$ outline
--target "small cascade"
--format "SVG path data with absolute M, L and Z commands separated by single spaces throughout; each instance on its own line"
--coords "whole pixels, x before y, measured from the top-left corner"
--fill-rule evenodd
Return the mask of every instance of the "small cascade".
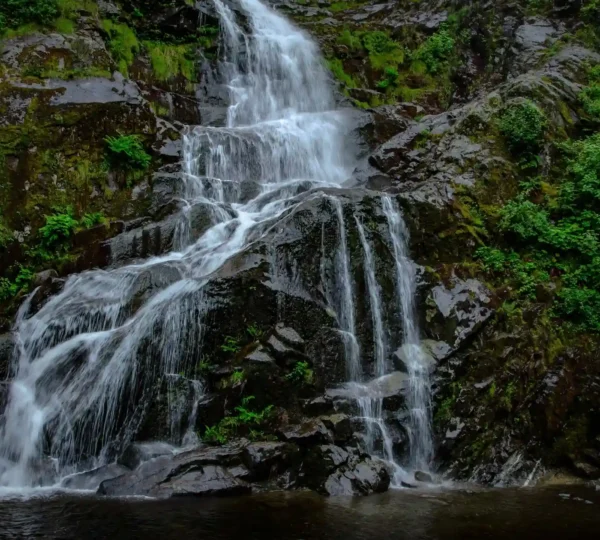
M 409 377 L 409 385 L 407 399 L 409 413 L 410 469 L 429 471 L 433 458 L 433 444 L 431 430 L 431 402 L 430 373 L 431 365 L 420 345 L 419 332 L 415 310 L 416 278 L 415 266 L 408 256 L 408 242 L 409 236 L 400 211 L 395 202 L 388 196 L 382 196 L 382 207 L 387 220 L 396 266 L 396 290 L 397 302 L 400 307 L 402 322 L 403 338 L 402 351 Z

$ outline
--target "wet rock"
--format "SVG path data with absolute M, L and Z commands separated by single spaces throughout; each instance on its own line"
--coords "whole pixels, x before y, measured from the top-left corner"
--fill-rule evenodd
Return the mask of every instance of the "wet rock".
M 252 481 L 257 481 L 264 480 L 277 475 L 285 471 L 285 469 L 291 466 L 298 460 L 299 456 L 298 448 L 294 445 L 280 442 L 256 442 L 248 445 L 244 450 L 242 458 L 243 462 L 250 472 Z
M 15 344 L 12 334 L 0 334 L 0 381 L 4 381 L 9 378 Z
M 264 347 L 260 346 L 254 350 L 250 353 L 244 357 L 244 361 L 253 363 L 262 364 L 267 364 L 275 365 L 275 361 L 271 355 L 267 351 Z
M 43 285 L 49 281 L 54 278 L 59 278 L 58 273 L 54 270 L 46 270 L 36 274 L 34 278 L 34 283 L 33 283 L 35 287 Z
M 318 444 L 329 443 L 333 441 L 333 437 L 322 421 L 313 419 L 305 422 L 299 425 L 293 425 L 282 429 L 280 435 L 287 441 L 303 446 Z
M 118 464 L 123 466 L 131 470 L 135 469 L 144 462 L 162 456 L 166 456 L 173 455 L 175 448 L 169 444 L 162 442 L 149 442 L 147 443 L 135 443 L 128 446 L 118 460 Z
M 352 438 L 353 431 L 350 419 L 347 415 L 338 413 L 332 415 L 319 417 L 323 423 L 333 434 L 334 443 L 344 443 L 348 441 Z
M 110 464 L 92 470 L 68 476 L 61 481 L 61 487 L 68 489 L 85 490 L 97 490 L 100 484 L 106 480 L 110 480 L 131 472 L 129 468 L 116 464 Z
M 333 408 L 333 402 L 331 398 L 327 396 L 320 396 L 313 399 L 306 400 L 303 405 L 303 411 L 309 416 L 318 416 L 332 412 Z
M 595 480 L 600 479 L 600 467 L 596 466 L 584 461 L 576 461 L 573 463 L 573 467 L 577 474 L 585 478 L 590 478 L 588 479 Z
M 298 350 L 302 351 L 305 346 L 305 341 L 301 337 L 294 329 L 287 327 L 280 323 L 276 326 L 275 331 L 276 336 L 283 342 L 292 347 Z
M 303 464 L 302 470 L 304 476 L 301 481 L 313 489 L 321 493 L 332 496 L 366 495 L 385 491 L 389 488 L 390 479 L 389 472 L 383 463 L 362 455 L 354 449 L 349 450 L 332 445 L 323 445 L 311 449 Z
M 427 483 L 433 483 L 433 479 L 431 475 L 430 474 L 423 471 L 415 471 L 414 476 L 415 480 L 420 482 Z
M 241 461 L 243 446 L 234 447 L 212 448 L 188 451 L 173 457 L 164 456 L 142 463 L 136 470 L 113 479 L 102 482 L 98 490 L 98 494 L 111 496 L 140 495 L 162 498 L 181 496 L 232 496 L 250 493 L 251 487 L 244 479 L 250 474 Z
M 493 314 L 490 304 L 491 300 L 489 292 L 482 283 L 474 279 L 462 280 L 454 277 L 449 288 L 441 284 L 433 288 L 426 302 L 427 306 L 426 317 L 428 334 L 436 340 L 445 342 L 454 350 L 460 347 L 467 339 L 481 328 Z M 450 351 L 446 350 L 446 354 Z

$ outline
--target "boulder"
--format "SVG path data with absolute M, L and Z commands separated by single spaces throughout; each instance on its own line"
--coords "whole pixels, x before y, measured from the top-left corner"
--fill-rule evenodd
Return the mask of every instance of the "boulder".
M 291 444 L 279 442 L 268 442 L 255 442 L 248 445 L 244 450 L 242 461 L 251 473 L 251 480 L 256 481 L 265 480 L 278 475 L 294 464 L 299 459 L 299 452 L 297 447 Z
M 136 470 L 113 479 L 102 481 L 97 494 L 112 496 L 135 495 L 162 498 L 181 496 L 231 496 L 251 493 L 251 486 L 245 480 L 250 473 L 242 463 L 243 446 L 239 445 L 234 447 L 210 448 L 189 451 L 173 456 L 161 456 L 141 464 Z
M 129 468 L 116 464 L 110 464 L 92 470 L 67 476 L 61 482 L 61 488 L 80 490 L 97 490 L 99 486 L 102 482 L 116 478 L 131 472 Z
M 329 443 L 333 441 L 332 435 L 321 420 L 315 419 L 303 422 L 302 424 L 289 426 L 281 429 L 280 435 L 285 440 L 296 444 L 300 446 L 307 446 L 316 444 Z

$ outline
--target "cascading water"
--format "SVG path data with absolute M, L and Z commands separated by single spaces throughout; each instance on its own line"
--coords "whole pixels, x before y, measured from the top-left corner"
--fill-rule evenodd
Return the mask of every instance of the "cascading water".
M 416 320 L 415 310 L 416 276 L 414 265 L 407 254 L 408 233 L 399 209 L 389 196 L 382 196 L 382 208 L 387 219 L 396 266 L 396 294 L 402 317 L 403 341 L 402 349 L 409 377 L 408 406 L 409 410 L 410 468 L 429 471 L 433 457 L 433 446 L 430 416 L 431 407 L 430 386 L 430 371 L 431 365 L 420 345 L 419 332 Z
M 0 486 L 31 486 L 56 480 L 41 473 L 45 456 L 51 456 L 59 476 L 112 461 L 135 436 L 144 412 L 144 405 L 159 380 L 175 385 L 193 360 L 191 351 L 200 349 L 203 337 L 202 319 L 207 307 L 203 291 L 210 275 L 268 231 L 279 217 L 299 204 L 299 194 L 312 190 L 340 187 L 351 175 L 353 165 L 346 155 L 343 115 L 334 110 L 334 101 L 316 45 L 303 33 L 258 0 L 239 0 L 239 10 L 247 22 L 238 24 L 239 15 L 219 0 L 213 0 L 221 21 L 223 39 L 220 68 L 231 98 L 224 127 L 197 126 L 185 134 L 183 163 L 185 190 L 172 253 L 108 271 L 98 270 L 69 277 L 62 291 L 31 316 L 31 298 L 22 305 L 14 329 L 18 350 L 8 402 L 0 423 Z M 432 460 L 428 418 L 428 380 L 418 353 L 418 333 L 413 316 L 414 272 L 406 255 L 406 237 L 399 212 L 385 196 L 383 202 L 389 225 L 398 273 L 398 298 L 402 306 L 405 346 L 414 351 L 409 357 L 411 446 L 415 466 L 424 467 Z M 349 381 L 364 386 L 359 343 L 356 335 L 352 277 L 342 204 L 330 194 L 338 218 L 339 245 L 333 257 L 337 283 L 327 295 L 343 337 Z M 385 375 L 387 348 L 381 313 L 381 303 L 370 247 L 360 220 L 356 220 L 364 255 L 373 321 L 377 378 Z M 175 444 L 195 444 L 193 427 L 203 386 L 192 384 L 194 406 L 187 421 L 177 403 L 170 407 L 172 426 L 186 425 L 185 433 L 171 433 Z M 377 426 L 384 438 L 383 459 L 395 461 L 382 416 L 381 399 L 367 396 L 357 400 L 367 424 Z M 198 238 L 193 238 L 190 215 L 196 207 L 206 208 L 213 224 Z M 243 203 L 242 193 L 246 184 L 256 196 Z

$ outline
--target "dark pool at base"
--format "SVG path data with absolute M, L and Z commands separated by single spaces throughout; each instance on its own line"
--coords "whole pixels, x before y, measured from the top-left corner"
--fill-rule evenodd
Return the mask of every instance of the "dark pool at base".
M 125 499 L 104 499 L 93 496 L 66 495 L 39 496 L 25 499 L 0 499 L 0 538 L 95 539 L 233 539 L 288 539 L 301 540 L 324 539 L 340 540 L 361 539 L 519 539 L 600 539 L 600 492 L 587 488 L 564 487 L 548 489 L 507 489 L 466 491 L 396 492 L 365 498 L 323 498 L 311 493 L 274 493 L 234 499 L 203 499 L 183 498 L 164 501 Z

